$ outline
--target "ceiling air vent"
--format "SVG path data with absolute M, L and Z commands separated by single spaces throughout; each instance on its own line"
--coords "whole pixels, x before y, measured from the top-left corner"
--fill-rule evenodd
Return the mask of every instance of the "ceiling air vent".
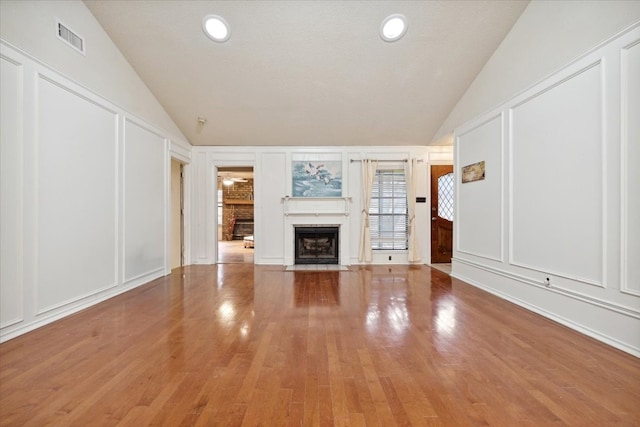
M 79 52 L 83 54 L 85 53 L 85 49 L 84 40 L 64 25 L 58 21 L 57 32 L 58 38 Z

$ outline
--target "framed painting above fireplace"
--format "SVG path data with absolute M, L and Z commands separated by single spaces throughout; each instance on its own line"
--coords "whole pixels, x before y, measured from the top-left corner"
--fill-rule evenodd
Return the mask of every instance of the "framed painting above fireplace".
M 294 160 L 292 163 L 292 197 L 342 197 L 342 161 L 304 160 Z

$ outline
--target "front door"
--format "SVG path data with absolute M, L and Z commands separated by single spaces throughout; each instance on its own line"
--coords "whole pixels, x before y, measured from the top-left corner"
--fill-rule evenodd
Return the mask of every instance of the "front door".
M 453 171 L 453 166 L 449 165 L 431 165 L 431 263 L 451 263 L 453 240 L 453 190 L 454 186 Z

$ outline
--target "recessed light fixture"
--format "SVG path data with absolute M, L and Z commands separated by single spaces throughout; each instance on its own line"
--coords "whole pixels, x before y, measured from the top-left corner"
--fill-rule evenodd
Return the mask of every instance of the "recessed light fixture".
M 216 15 L 206 15 L 203 20 L 203 29 L 206 35 L 213 40 L 217 42 L 224 42 L 228 40 L 230 36 L 230 30 L 229 26 L 225 20 L 221 17 Z
M 383 40 L 389 42 L 393 42 L 398 40 L 403 37 L 407 30 L 407 21 L 405 16 L 400 14 L 392 14 L 385 18 L 382 22 L 380 29 L 380 35 Z

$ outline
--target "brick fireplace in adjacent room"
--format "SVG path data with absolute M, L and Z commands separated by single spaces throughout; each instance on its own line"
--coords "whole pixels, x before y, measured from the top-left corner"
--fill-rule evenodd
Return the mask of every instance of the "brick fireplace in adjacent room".
M 223 193 L 222 226 L 222 240 L 242 240 L 245 236 L 254 234 L 254 220 L 253 179 L 248 179 L 247 182 L 235 182 L 229 186 L 222 186 Z

